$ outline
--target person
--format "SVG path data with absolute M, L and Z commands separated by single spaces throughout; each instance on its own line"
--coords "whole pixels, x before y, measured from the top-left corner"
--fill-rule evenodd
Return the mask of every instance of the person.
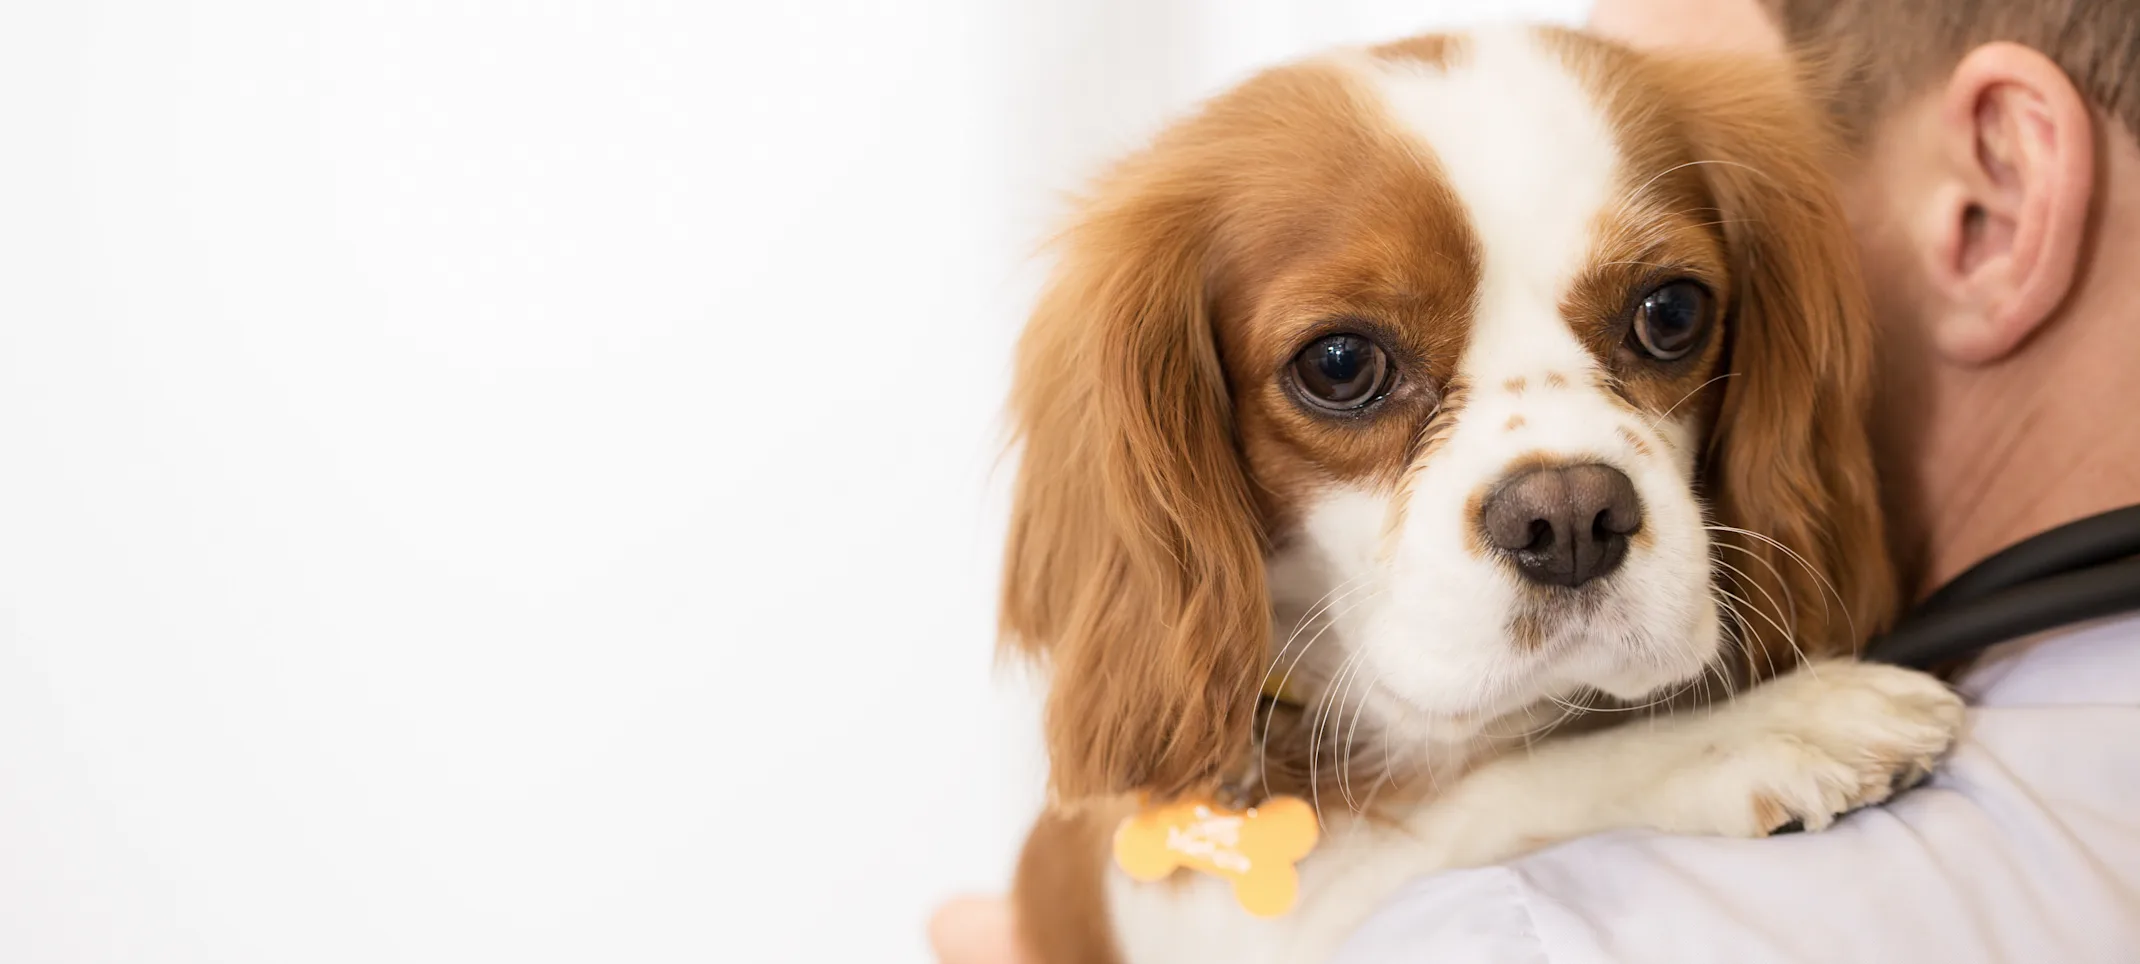
M 1875 425 L 1899 564 L 1919 599 L 1996 551 L 2047 529 L 2140 500 L 2140 192 L 2140 7 L 2129 0 L 1600 0 L 1592 27 L 1640 47 L 1693 47 L 1802 57 L 1850 149 L 1836 164 L 1880 326 L 1881 399 Z M 1499 865 L 1422 877 L 1388 901 L 1339 954 L 1343 964 L 1449 961 L 2128 961 L 2140 956 L 2140 696 L 2140 617 L 2117 617 L 2013 641 L 1988 652 L 1958 683 L 1973 704 L 1967 736 L 1926 786 L 1819 833 L 1739 841 L 1629 833 L 1590 837 Z M 946 964 L 1015 961 L 1012 920 L 1000 900 L 947 904 L 932 930 Z

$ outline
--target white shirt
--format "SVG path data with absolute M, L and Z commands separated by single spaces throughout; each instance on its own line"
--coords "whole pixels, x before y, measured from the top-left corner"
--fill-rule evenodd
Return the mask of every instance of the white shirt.
M 1749 841 L 1622 832 L 1575 841 L 1506 864 L 1424 877 L 1401 890 L 1338 954 L 1340 964 L 1491 962 L 1731 962 L 2140 962 L 2140 618 L 2123 618 L 2001 648 L 1960 685 L 1973 707 L 1961 744 L 1928 784 L 1882 807 L 1855 813 L 1825 832 Z

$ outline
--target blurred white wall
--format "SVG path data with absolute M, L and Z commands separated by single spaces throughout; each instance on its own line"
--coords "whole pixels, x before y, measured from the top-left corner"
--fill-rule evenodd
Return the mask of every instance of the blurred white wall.
M 1487 16 L 1578 17 L 1584 0 L 1507 3 L 1242 0 L 839 3 L 172 2 L 7 4 L 0 23 L 0 962 L 920 961 L 925 908 L 952 890 L 1000 886 L 1040 790 L 1030 693 L 991 669 L 993 594 L 1007 471 L 994 471 L 1009 347 L 1039 273 L 1030 255 L 1065 189 L 1176 110 L 1257 66 L 1322 46 Z

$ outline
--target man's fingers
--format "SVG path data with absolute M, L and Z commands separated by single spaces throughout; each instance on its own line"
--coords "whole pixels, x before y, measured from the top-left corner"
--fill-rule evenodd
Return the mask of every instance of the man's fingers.
M 929 925 L 930 942 L 941 964 L 1029 964 L 1029 960 L 1019 945 L 1010 906 L 1007 900 L 999 896 L 956 898 L 940 906 L 932 916 Z

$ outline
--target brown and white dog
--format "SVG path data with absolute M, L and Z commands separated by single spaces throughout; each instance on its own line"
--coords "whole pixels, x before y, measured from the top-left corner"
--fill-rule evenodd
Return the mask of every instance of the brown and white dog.
M 1044 961 L 1311 961 L 1323 957 L 1404 879 L 1615 827 L 1755 836 L 1795 821 L 1816 829 L 1927 767 L 1955 738 L 1962 705 L 1932 677 L 1842 660 L 1896 606 L 1865 427 L 1872 342 L 1845 220 L 1825 179 L 1830 142 L 1780 66 L 1661 58 L 1561 30 L 1510 28 L 1349 50 L 1265 73 L 1220 96 L 1104 175 L 1060 242 L 1061 262 L 1020 346 L 1014 406 L 1024 448 L 1007 560 L 1005 637 L 1052 667 L 1046 726 L 1054 804 L 1030 838 L 1014 889 L 1026 941 Z M 1325 841 L 1302 863 L 1299 903 L 1277 919 L 1250 918 L 1210 876 L 1138 884 L 1108 865 L 1107 839 L 1133 793 L 1166 799 L 1222 791 L 1310 796 L 1326 820 Z M 1279 678 L 1301 705 L 1258 699 Z M 1640 725 L 1600 728 L 1605 722 L 1657 707 Z

